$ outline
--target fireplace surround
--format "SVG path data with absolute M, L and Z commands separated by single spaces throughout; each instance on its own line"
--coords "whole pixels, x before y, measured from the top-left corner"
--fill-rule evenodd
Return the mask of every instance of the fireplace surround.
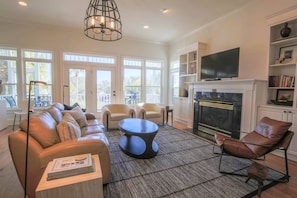
M 242 93 L 230 93 L 208 92 L 196 92 L 194 95 L 194 112 L 193 133 L 210 140 L 214 142 L 214 133 L 220 133 L 238 139 L 240 138 L 241 114 L 242 108 Z
M 188 128 L 193 128 L 194 124 L 194 106 L 198 104 L 192 101 L 195 101 L 197 91 L 198 92 L 223 93 L 233 93 L 242 94 L 242 102 L 241 115 L 240 132 L 248 132 L 252 131 L 255 127 L 259 119 L 257 116 L 257 110 L 259 106 L 266 103 L 266 99 L 267 81 L 263 80 L 247 79 L 231 79 L 233 80 L 209 81 L 204 81 L 193 83 L 189 83 L 189 94 L 188 101 L 189 107 L 188 105 L 189 112 L 187 118 L 186 116 Z M 242 136 L 245 133 L 241 133 Z

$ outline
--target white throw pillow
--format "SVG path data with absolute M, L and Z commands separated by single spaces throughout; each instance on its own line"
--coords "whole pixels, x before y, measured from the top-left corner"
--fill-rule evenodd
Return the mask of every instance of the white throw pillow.
M 64 141 L 72 139 L 76 139 L 80 137 L 81 137 L 81 132 L 80 128 L 78 124 L 75 120 L 69 113 L 65 113 L 62 120 L 57 126 L 58 133 L 61 141 Z

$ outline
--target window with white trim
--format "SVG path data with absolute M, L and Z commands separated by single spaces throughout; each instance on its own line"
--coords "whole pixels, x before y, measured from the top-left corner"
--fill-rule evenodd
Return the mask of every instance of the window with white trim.
M 63 53 L 63 59 L 64 61 L 77 62 L 81 62 L 96 63 L 111 64 L 115 64 L 116 62 L 116 61 L 115 57 L 107 56 L 101 56 L 87 55 L 72 53 L 67 52 Z
M 146 60 L 134 58 L 123 58 L 124 73 L 123 86 L 124 92 L 125 104 L 135 104 L 143 102 L 154 103 L 161 103 L 162 84 L 162 80 L 163 62 L 158 60 Z
M 123 58 L 124 72 L 123 86 L 124 94 L 124 100 L 125 104 L 136 104 L 140 102 L 141 101 L 142 89 L 142 79 L 143 81 L 142 75 L 143 61 L 140 59 Z
M 25 72 L 26 90 L 26 100 L 28 95 L 30 81 L 42 81 L 47 84 L 44 86 L 34 86 L 32 89 L 31 97 L 34 101 L 34 107 L 44 107 L 49 106 L 52 102 L 52 78 L 53 56 L 52 52 L 47 51 L 33 50 L 23 50 L 23 59 Z
M 17 91 L 17 50 L 16 48 L 12 48 L 0 47 L 0 78 L 2 86 L 2 91 L 0 97 L 2 99 L 6 100 L 7 102 L 7 107 L 10 108 L 17 107 L 17 96 L 18 98 Z
M 162 62 L 160 61 L 146 60 L 145 65 L 146 80 L 145 81 L 146 89 L 145 93 L 146 97 L 146 102 L 153 103 L 161 103 L 161 86 Z

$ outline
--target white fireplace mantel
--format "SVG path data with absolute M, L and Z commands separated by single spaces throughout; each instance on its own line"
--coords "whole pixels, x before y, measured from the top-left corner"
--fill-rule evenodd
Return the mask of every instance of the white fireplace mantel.
M 234 79 L 232 80 L 206 81 L 204 81 L 193 83 L 189 83 L 189 101 L 193 101 L 195 93 L 199 91 L 202 92 L 210 92 L 233 93 L 239 93 L 243 94 L 242 99 L 242 103 L 241 126 L 241 131 L 246 132 L 250 132 L 255 128 L 257 121 L 257 108 L 258 106 L 266 103 L 266 97 L 267 81 L 262 80 L 248 79 Z M 188 127 L 193 128 L 193 116 L 189 118 Z M 194 108 L 193 106 L 193 102 L 188 103 L 192 106 L 190 108 L 192 112 Z M 189 115 L 193 115 L 193 111 L 192 113 Z

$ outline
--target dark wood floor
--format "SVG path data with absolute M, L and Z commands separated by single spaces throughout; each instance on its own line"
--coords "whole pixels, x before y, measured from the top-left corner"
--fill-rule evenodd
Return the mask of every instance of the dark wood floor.
M 21 186 L 18 180 L 17 175 L 13 166 L 12 167 L 12 163 L 9 151 L 8 146 L 7 140 L 8 134 L 12 132 L 12 127 L 10 126 L 0 132 L 0 156 L 1 160 L 0 167 L 0 198 L 18 198 L 23 196 L 23 191 Z M 263 192 L 261 198 L 290 198 L 297 197 L 297 163 L 289 160 L 289 169 L 291 177 L 289 183 L 279 184 Z M 285 168 L 284 169 L 283 159 L 277 156 L 271 154 L 266 156 L 266 160 L 262 162 L 267 166 L 280 171 L 284 172 Z M 173 126 L 180 129 L 186 129 L 186 125 L 174 121 Z

